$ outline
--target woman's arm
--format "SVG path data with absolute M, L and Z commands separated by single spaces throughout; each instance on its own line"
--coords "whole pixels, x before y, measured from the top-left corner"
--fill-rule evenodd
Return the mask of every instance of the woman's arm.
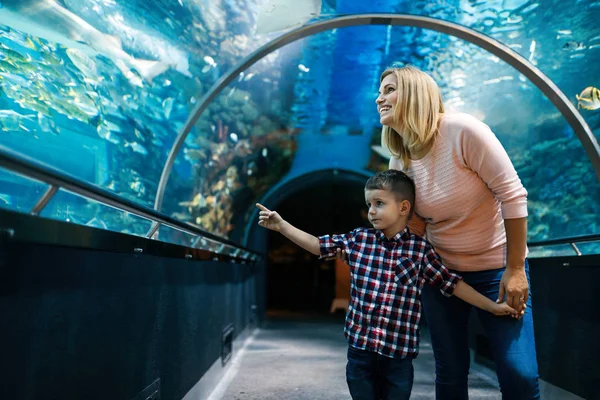
M 501 280 L 498 300 L 502 301 L 505 297 L 508 304 L 515 309 L 519 309 L 527 303 L 529 294 L 528 287 L 528 283 L 525 272 L 526 245 L 527 235 L 527 217 L 522 218 L 510 219 L 504 219 L 504 223 L 506 232 L 507 247 L 506 268 Z
M 461 151 L 466 166 L 475 172 L 486 184 L 494 196 L 501 203 L 501 211 L 506 233 L 507 252 L 506 267 L 500 286 L 499 300 L 504 300 L 505 296 L 508 304 L 515 309 L 523 310 L 528 297 L 528 285 L 524 268 L 526 252 L 527 228 L 527 193 L 505 149 L 487 125 L 473 117 L 469 116 L 463 122 L 465 126 L 460 135 Z
M 526 256 L 527 228 L 527 217 L 511 219 L 504 219 L 504 224 L 506 232 L 507 246 L 507 268 L 517 268 L 519 269 L 524 268 Z

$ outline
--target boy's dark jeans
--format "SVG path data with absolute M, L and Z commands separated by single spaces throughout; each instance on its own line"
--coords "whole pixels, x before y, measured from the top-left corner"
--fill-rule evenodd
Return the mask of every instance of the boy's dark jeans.
M 394 359 L 380 355 L 374 352 L 362 350 L 349 346 L 348 353 L 348 361 L 346 369 L 346 374 L 349 390 L 353 400 L 408 400 L 410 396 L 413 384 L 414 372 L 412 362 L 412 358 L 398 359 Z

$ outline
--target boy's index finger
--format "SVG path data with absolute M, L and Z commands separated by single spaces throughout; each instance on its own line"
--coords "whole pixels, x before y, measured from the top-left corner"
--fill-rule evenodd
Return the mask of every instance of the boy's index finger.
M 256 207 L 260 209 L 261 211 L 265 211 L 270 212 L 270 210 L 266 208 L 266 207 L 259 203 L 256 203 Z

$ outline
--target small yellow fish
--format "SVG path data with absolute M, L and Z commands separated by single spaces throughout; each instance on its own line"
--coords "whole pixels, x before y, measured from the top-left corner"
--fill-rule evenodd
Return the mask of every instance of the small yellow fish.
M 214 193 L 215 192 L 219 191 L 223 189 L 225 185 L 225 182 L 222 180 L 221 180 L 216 183 L 212 185 L 211 189 Z
M 595 110 L 600 108 L 600 90 L 597 88 L 591 86 L 586 88 L 582 91 L 580 95 L 576 95 L 576 99 L 578 100 L 578 110 L 580 107 L 588 110 Z

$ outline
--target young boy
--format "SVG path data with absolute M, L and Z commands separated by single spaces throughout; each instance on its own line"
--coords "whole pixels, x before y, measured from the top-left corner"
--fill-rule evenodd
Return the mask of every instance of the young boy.
M 322 236 L 318 238 L 296 228 L 287 222 L 277 213 L 259 204 L 259 225 L 279 232 L 308 251 L 323 258 L 334 256 L 338 247 L 346 253 L 351 272 L 351 297 L 347 312 L 344 332 L 349 344 L 346 373 L 350 394 L 354 400 L 409 399 L 413 382 L 412 359 L 418 355 L 418 336 L 421 314 L 420 293 L 425 283 L 438 286 L 445 296 L 454 295 L 473 305 L 497 315 L 510 315 L 517 316 L 517 312 L 505 303 L 495 303 L 476 291 L 444 266 L 430 244 L 422 238 L 411 233 L 406 226 L 414 207 L 415 190 L 413 181 L 401 171 L 387 170 L 376 174 L 368 180 L 365 186 L 365 195 L 369 220 L 373 228 L 358 228 L 347 234 Z

